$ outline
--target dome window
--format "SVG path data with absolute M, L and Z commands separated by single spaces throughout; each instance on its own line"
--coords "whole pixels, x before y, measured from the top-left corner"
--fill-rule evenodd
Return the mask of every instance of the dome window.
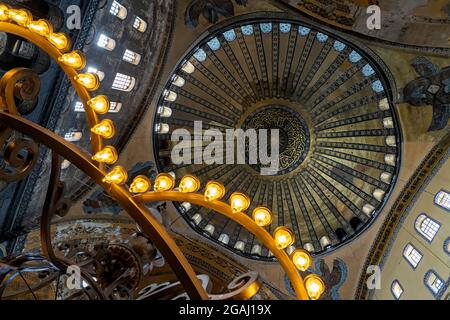
M 368 77 L 374 74 L 375 72 L 375 71 L 370 64 L 367 64 L 363 67 L 362 72 L 365 77 Z
M 335 41 L 334 45 L 333 46 L 336 51 L 341 52 L 346 48 L 346 45 L 343 43 L 339 41 Z
M 85 112 L 84 106 L 82 102 L 78 101 L 75 103 L 74 110 L 76 112 Z
M 391 291 L 393 295 L 396 300 L 400 299 L 400 298 L 404 291 L 402 287 L 398 281 L 396 280 L 392 283 L 391 287 Z
M 289 33 L 291 29 L 291 24 L 289 23 L 280 23 L 280 31 L 283 33 Z
M 373 91 L 377 93 L 380 93 L 384 91 L 384 88 L 380 80 L 375 80 L 377 81 L 373 82 L 372 87 Z
M 429 242 L 431 243 L 440 229 L 440 224 L 436 221 L 424 214 L 420 214 L 416 220 L 415 224 L 415 228 L 418 233 L 422 236 Z
M 327 41 L 328 37 L 328 35 L 318 32 L 316 36 L 316 37 L 319 42 L 323 42 L 322 43 Z
M 205 51 L 202 49 L 198 49 L 196 53 L 194 54 L 194 58 L 198 60 L 200 62 L 201 62 L 205 61 L 207 56 Z
M 117 102 L 110 102 L 110 107 L 109 112 L 113 113 L 117 113 L 121 110 L 122 104 L 123 103 Z
M 350 62 L 355 63 L 359 62 L 362 58 L 362 56 L 358 53 L 356 51 L 352 51 L 349 55 L 349 58 Z
M 299 27 L 298 31 L 300 35 L 305 36 L 309 34 L 311 30 L 311 29 L 306 27 L 300 26 L 302 27 Z
M 407 261 L 414 269 L 417 267 L 423 256 L 413 245 L 409 244 L 407 244 L 403 252 L 403 256 Z
M 211 50 L 215 51 L 219 50 L 221 46 L 219 41 L 216 36 L 215 38 L 212 39 L 207 43 Z
M 246 36 L 252 35 L 253 33 L 253 26 L 251 25 L 245 25 L 247 26 L 242 26 L 241 29 L 242 33 Z
M 231 42 L 235 40 L 236 38 L 236 34 L 234 30 L 235 29 L 231 29 L 223 33 L 223 35 L 226 41 Z
M 450 193 L 447 192 L 443 190 L 440 190 L 436 195 L 434 201 L 436 205 L 446 210 L 450 210 Z
M 262 32 L 264 33 L 268 33 L 272 31 L 272 23 L 261 23 L 260 26 Z

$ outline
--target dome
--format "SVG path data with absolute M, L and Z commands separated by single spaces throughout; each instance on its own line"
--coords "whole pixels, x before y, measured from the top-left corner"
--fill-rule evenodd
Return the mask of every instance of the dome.
M 289 227 L 295 234 L 295 247 L 304 248 L 316 254 L 329 252 L 354 239 L 375 219 L 385 203 L 396 180 L 400 158 L 401 140 L 399 123 L 393 107 L 388 71 L 378 63 L 379 59 L 360 44 L 350 42 L 330 32 L 292 20 L 282 20 L 273 18 L 240 21 L 218 27 L 199 40 L 174 69 L 159 100 L 158 109 L 171 112 L 156 112 L 154 123 L 154 150 L 158 167 L 161 172 L 174 172 L 178 178 L 188 173 L 198 176 L 204 186 L 209 180 L 217 180 L 226 186 L 225 201 L 236 190 L 251 196 L 252 202 L 247 215 L 258 205 L 268 206 L 273 212 L 273 223 L 268 229 L 271 233 L 279 224 Z M 231 164 L 197 161 L 207 146 L 204 142 L 193 151 L 190 163 L 174 163 L 171 155 L 175 144 L 171 135 L 177 128 L 193 134 L 197 121 L 201 121 L 203 133 L 213 128 L 223 133 L 230 129 L 278 130 L 279 168 L 269 175 L 261 175 L 262 163 Z M 180 214 L 188 221 L 202 216 L 201 222 L 189 225 L 200 234 L 237 253 L 253 259 L 272 260 L 270 252 L 265 248 L 259 249 L 260 243 L 250 234 L 232 221 L 204 208 L 193 205 L 187 209 L 179 204 L 175 204 Z M 246 143 L 246 160 L 254 146 Z

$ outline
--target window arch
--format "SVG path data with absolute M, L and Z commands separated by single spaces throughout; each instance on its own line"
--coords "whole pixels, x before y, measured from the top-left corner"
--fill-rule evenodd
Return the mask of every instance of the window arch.
M 413 268 L 413 269 L 417 269 L 416 268 L 420 262 L 423 256 L 413 245 L 409 243 L 409 244 L 406 245 L 403 252 L 403 256 L 407 261 Z
M 147 28 L 147 24 L 144 20 L 139 17 L 136 17 L 133 24 L 133 28 L 134 28 L 139 31 L 143 33 L 145 32 Z
M 120 19 L 123 20 L 127 17 L 127 9 L 117 1 L 113 1 L 110 8 L 110 13 Z
M 444 250 L 449 256 L 450 254 L 450 237 L 448 237 L 444 242 Z
M 134 87 L 136 82 L 135 78 L 121 73 L 117 73 L 113 83 L 112 85 L 112 89 L 113 89 L 121 91 L 130 92 Z
M 101 34 L 97 42 L 97 46 L 98 46 L 109 51 L 113 51 L 116 45 L 116 41 L 113 39 L 109 37 L 104 34 Z
M 122 59 L 125 61 L 130 63 L 134 65 L 138 65 L 141 60 L 141 55 L 128 49 L 125 50 L 125 51 Z
M 391 292 L 396 300 L 399 300 L 404 291 L 404 290 L 400 283 L 396 280 L 394 280 L 391 285 Z
M 443 279 L 434 271 L 433 270 L 429 270 L 425 275 L 424 280 L 425 285 L 430 291 L 433 295 L 435 297 L 437 297 L 441 292 L 441 291 L 444 287 L 445 283 Z
M 432 242 L 438 231 L 439 231 L 440 225 L 438 222 L 429 217 L 425 214 L 420 214 L 416 220 L 415 224 L 415 228 L 418 233 L 425 238 L 428 242 Z
M 434 203 L 438 206 L 448 211 L 450 211 L 450 193 L 445 190 L 440 190 L 436 195 L 434 199 Z

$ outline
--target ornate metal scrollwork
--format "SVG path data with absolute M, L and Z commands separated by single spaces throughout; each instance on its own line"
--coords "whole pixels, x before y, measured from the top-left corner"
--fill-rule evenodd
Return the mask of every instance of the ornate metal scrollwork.
M 2 150 L 3 156 L 3 163 L 0 169 L 0 179 L 8 182 L 12 182 L 20 180 L 27 176 L 34 166 L 38 158 L 38 147 L 36 143 L 29 139 L 23 138 L 13 133 L 14 131 L 0 123 L 0 146 L 3 146 Z M 16 105 L 17 100 L 23 101 L 32 100 L 37 96 L 40 88 L 40 81 L 38 76 L 33 71 L 23 68 L 16 68 L 6 73 L 0 80 L 0 110 L 19 116 Z

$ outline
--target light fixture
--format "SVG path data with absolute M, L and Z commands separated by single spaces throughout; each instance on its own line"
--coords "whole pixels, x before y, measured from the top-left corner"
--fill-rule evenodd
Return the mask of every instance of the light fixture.
M 119 185 L 126 183 L 128 176 L 127 172 L 124 167 L 120 166 L 116 166 L 103 178 L 103 182 L 112 183 Z
M 114 124 L 111 120 L 107 119 L 104 119 L 99 123 L 93 127 L 92 127 L 91 131 L 96 134 L 101 136 L 107 139 L 109 139 L 113 137 L 115 133 L 115 129 Z
M 318 300 L 325 290 L 325 285 L 322 279 L 316 275 L 315 274 L 311 274 L 307 276 L 306 276 L 304 280 L 306 289 L 310 299 L 314 300 Z
M 175 185 L 175 180 L 173 176 L 167 173 L 161 173 L 159 174 L 158 174 L 155 180 L 154 189 L 155 192 L 169 191 L 173 189 Z
M 147 192 L 150 188 L 151 186 L 151 182 L 149 178 L 143 175 L 139 175 L 135 177 L 129 189 L 130 192 L 135 193 L 143 193 Z
M 0 4 L 0 21 L 8 21 L 9 19 L 9 12 L 10 8 L 6 5 L 4 4 Z
M 204 197 L 206 201 L 210 201 L 217 200 L 221 199 L 225 194 L 225 187 L 220 183 L 215 181 L 211 181 L 207 183 L 205 190 Z
M 64 54 L 57 59 L 65 65 L 73 68 L 77 70 L 83 69 L 85 67 L 86 61 L 84 56 L 82 52 L 78 50 L 76 50 L 69 53 Z
M 288 247 L 294 243 L 295 239 L 293 232 L 289 229 L 283 226 L 279 226 L 274 230 L 273 237 L 275 242 L 278 249 L 284 249 Z
M 108 112 L 110 108 L 110 103 L 107 97 L 103 95 L 99 95 L 89 100 L 87 103 L 96 113 L 100 114 L 104 114 Z
M 48 40 L 58 49 L 63 52 L 64 52 L 69 49 L 70 45 L 70 41 L 67 36 L 63 33 L 52 33 L 48 36 Z
M 264 227 L 270 225 L 272 222 L 272 215 L 271 211 L 268 208 L 260 206 L 262 207 L 258 207 L 253 210 L 252 217 L 258 226 Z
M 80 85 L 84 86 L 87 90 L 92 91 L 97 90 L 100 85 L 100 83 L 99 79 L 97 75 L 92 73 L 83 73 L 75 76 L 74 78 Z
M 31 21 L 28 25 L 28 29 L 33 32 L 39 35 L 44 37 L 48 37 L 53 31 L 52 25 L 46 20 L 44 19 L 40 19 L 36 21 Z
M 8 12 L 9 18 L 13 21 L 19 25 L 25 28 L 32 19 L 32 15 L 28 10 L 24 9 L 9 9 Z
M 305 271 L 311 266 L 312 262 L 312 258 L 309 252 L 304 249 L 295 249 L 291 254 L 291 259 L 298 270 L 303 271 Z
M 230 200 L 230 205 L 232 209 L 233 213 L 238 213 L 247 210 L 250 205 L 250 200 L 248 196 L 244 194 L 239 192 L 236 192 L 231 195 Z
M 116 150 L 113 146 L 106 146 L 100 151 L 95 154 L 92 158 L 92 160 L 110 165 L 114 164 L 118 159 L 118 154 Z
M 200 180 L 196 177 L 192 175 L 185 175 L 181 180 L 179 186 L 179 191 L 185 193 L 189 193 L 196 192 L 199 190 L 200 186 Z

